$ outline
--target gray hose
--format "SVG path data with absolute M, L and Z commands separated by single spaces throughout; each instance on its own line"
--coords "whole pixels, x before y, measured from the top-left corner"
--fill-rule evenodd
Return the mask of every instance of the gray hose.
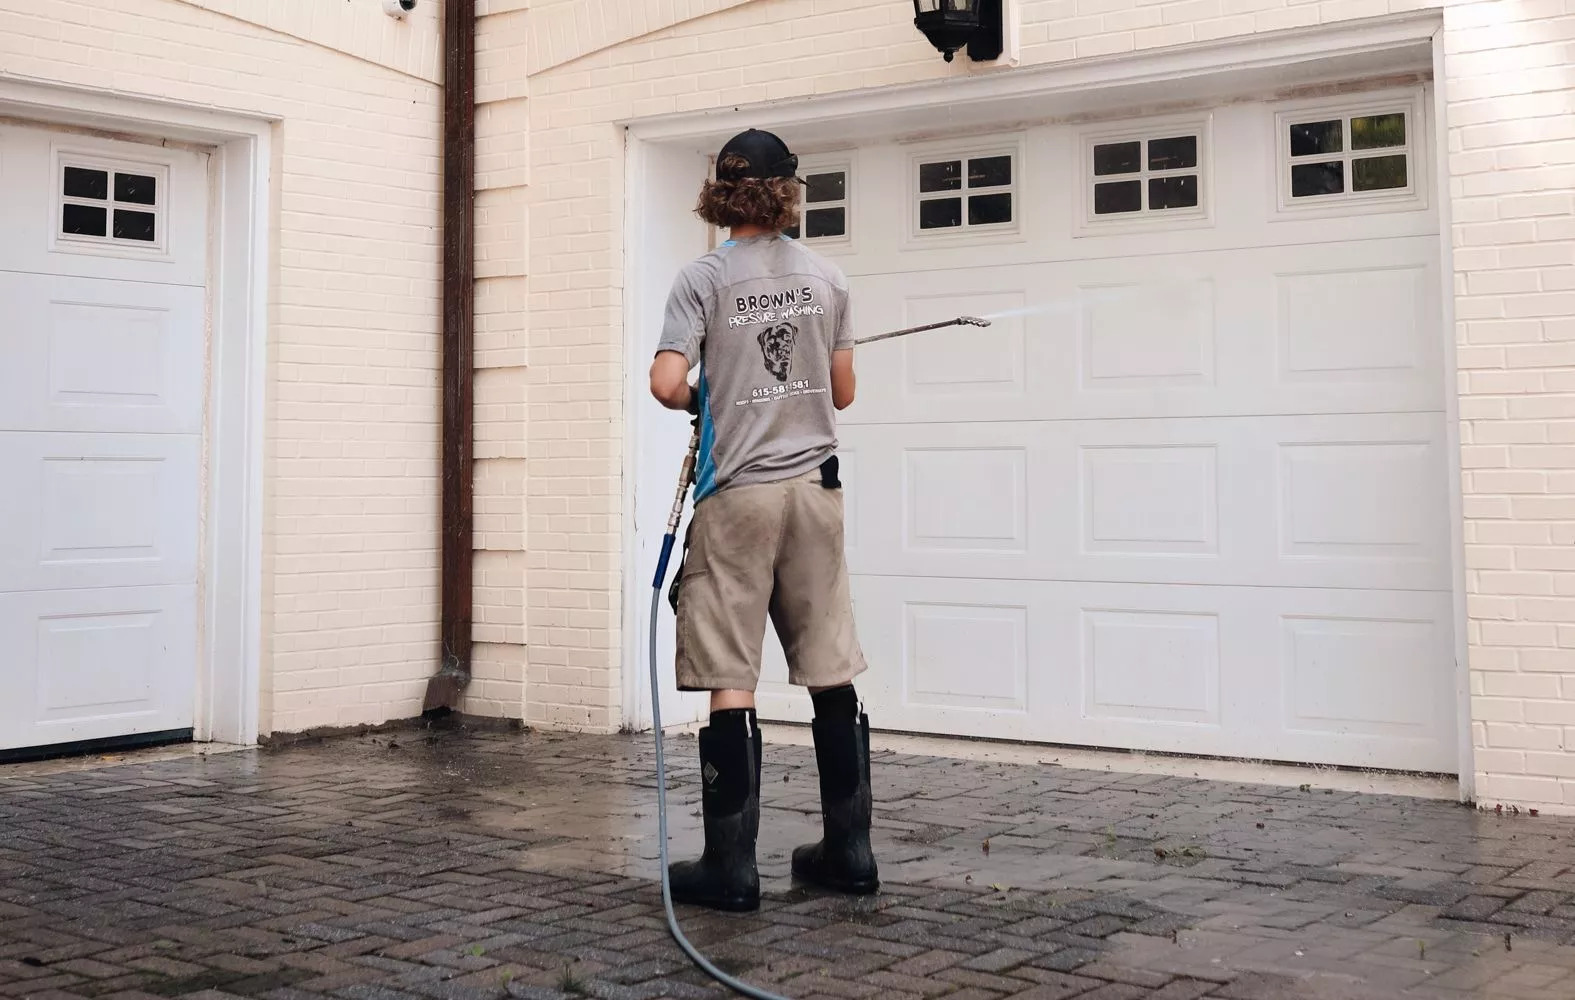
M 677 919 L 672 900 L 669 871 L 667 803 L 663 734 L 660 710 L 660 681 L 657 663 L 657 617 L 660 606 L 660 580 L 653 590 L 650 616 L 648 661 L 651 686 L 652 712 L 658 791 L 658 813 L 661 889 L 668 927 L 673 938 L 695 965 L 718 982 L 739 994 L 761 1000 L 788 1000 L 781 996 L 750 985 L 727 974 L 713 964 L 683 934 Z

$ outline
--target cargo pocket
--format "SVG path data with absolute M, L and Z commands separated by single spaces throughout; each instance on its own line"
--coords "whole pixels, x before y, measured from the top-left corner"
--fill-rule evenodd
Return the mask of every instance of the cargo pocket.
M 686 534 L 686 548 L 680 574 L 668 596 L 675 612 L 675 630 L 676 640 L 675 663 L 676 682 L 681 690 L 697 689 L 702 679 L 694 668 L 693 657 L 700 651 L 703 640 L 696 616 L 703 616 L 712 602 L 713 579 L 706 558 L 702 531 L 695 531 L 695 523 L 692 518 Z

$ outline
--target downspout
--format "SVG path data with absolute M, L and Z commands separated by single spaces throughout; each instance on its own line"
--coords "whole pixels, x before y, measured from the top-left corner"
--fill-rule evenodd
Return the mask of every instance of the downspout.
M 454 712 L 471 677 L 473 554 L 474 284 L 474 185 L 475 117 L 474 64 L 476 21 L 475 0 L 448 0 L 444 4 L 443 253 L 441 521 L 441 664 L 427 686 L 422 714 Z

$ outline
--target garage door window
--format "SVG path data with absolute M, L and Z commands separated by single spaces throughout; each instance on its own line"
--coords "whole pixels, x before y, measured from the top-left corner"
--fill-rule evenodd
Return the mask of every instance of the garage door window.
M 805 182 L 801 207 L 801 223 L 786 230 L 787 236 L 815 243 L 833 243 L 846 242 L 849 238 L 849 171 L 846 166 L 806 167 L 802 172 Z
M 1280 203 L 1283 211 L 1296 212 L 1315 206 L 1352 209 L 1374 203 L 1419 202 L 1416 103 L 1403 101 L 1390 104 L 1359 107 L 1320 106 L 1281 112 L 1277 117 L 1280 157 Z
M 1089 131 L 1082 136 L 1085 201 L 1084 224 L 1090 231 L 1136 222 L 1148 225 L 1205 217 L 1204 186 L 1206 159 L 1204 123 L 1168 121 L 1136 125 L 1120 131 Z
M 168 172 L 156 165 L 139 166 L 98 163 L 62 157 L 59 161 L 58 237 L 60 244 L 110 246 L 156 251 L 163 249 L 163 207 Z
M 919 235 L 1012 229 L 1015 223 L 1016 158 L 1014 152 L 990 151 L 971 154 L 921 157 L 915 161 L 917 228 Z

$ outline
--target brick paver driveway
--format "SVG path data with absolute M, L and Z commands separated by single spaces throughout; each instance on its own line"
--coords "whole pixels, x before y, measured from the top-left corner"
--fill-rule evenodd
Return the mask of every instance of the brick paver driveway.
M 686 915 L 691 936 L 729 969 L 790 996 L 1058 1000 L 1459 997 L 1575 997 L 1575 823 L 1544 817 L 1498 816 L 1432 801 L 879 754 L 874 767 L 884 893 L 856 902 L 794 890 L 787 879 L 787 852 L 813 834 L 817 792 L 809 750 L 768 747 L 761 849 L 768 900 L 757 916 Z M 684 962 L 660 922 L 648 738 L 415 732 L 39 776 L 0 769 L 0 998 L 166 997 L 372 1000 L 724 996 Z M 674 741 L 675 853 L 686 856 L 699 843 L 692 738 Z

